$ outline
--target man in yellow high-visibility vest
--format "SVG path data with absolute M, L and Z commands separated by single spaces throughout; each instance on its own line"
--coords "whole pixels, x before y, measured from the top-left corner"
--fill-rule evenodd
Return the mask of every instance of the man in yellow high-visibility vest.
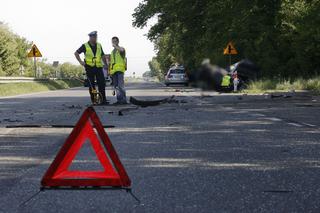
M 75 53 L 75 56 L 78 61 L 81 65 L 85 67 L 87 78 L 88 76 L 89 84 L 89 90 L 91 97 L 91 101 L 94 102 L 94 98 L 92 93 L 91 92 L 95 87 L 95 81 L 97 81 L 98 88 L 100 93 L 102 97 L 102 103 L 103 105 L 108 104 L 107 99 L 106 101 L 105 83 L 105 79 L 103 71 L 103 67 L 107 65 L 107 63 L 105 55 L 102 48 L 101 44 L 97 42 L 97 31 L 92 31 L 94 32 L 89 33 L 89 41 L 81 46 Z M 81 54 L 84 53 L 85 57 L 84 61 L 80 58 L 80 54 Z
M 111 54 L 109 66 L 110 74 L 112 75 L 113 83 L 116 93 L 117 97 L 117 101 L 116 104 L 127 104 L 125 87 L 124 86 L 124 74 L 127 69 L 126 52 L 124 48 L 119 46 L 119 38 L 117 37 L 113 37 L 112 40 L 112 44 L 114 48 Z

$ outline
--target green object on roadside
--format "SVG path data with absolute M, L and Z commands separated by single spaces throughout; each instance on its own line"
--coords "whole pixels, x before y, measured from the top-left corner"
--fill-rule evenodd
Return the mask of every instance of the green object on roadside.
M 229 75 L 225 75 L 222 80 L 221 86 L 224 87 L 229 87 L 230 86 L 231 78 Z

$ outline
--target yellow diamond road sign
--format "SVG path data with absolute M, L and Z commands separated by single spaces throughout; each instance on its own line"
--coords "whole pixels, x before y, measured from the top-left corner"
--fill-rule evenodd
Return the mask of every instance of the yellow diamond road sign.
M 224 55 L 237 55 L 238 53 L 232 42 L 229 42 L 227 46 L 224 50 Z
M 41 53 L 35 44 L 34 44 L 31 49 L 27 56 L 30 57 L 42 57 L 42 54 Z

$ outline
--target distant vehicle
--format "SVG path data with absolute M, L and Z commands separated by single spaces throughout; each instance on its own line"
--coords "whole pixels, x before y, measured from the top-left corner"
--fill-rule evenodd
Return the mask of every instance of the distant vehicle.
M 165 85 L 168 86 L 174 84 L 183 84 L 187 86 L 188 86 L 189 82 L 189 79 L 187 75 L 184 67 L 182 66 L 175 66 L 170 68 L 165 78 Z

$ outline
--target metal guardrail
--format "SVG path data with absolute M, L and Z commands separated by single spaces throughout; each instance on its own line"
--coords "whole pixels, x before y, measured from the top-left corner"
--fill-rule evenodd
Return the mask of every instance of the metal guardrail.
M 9 80 L 13 79 L 12 80 L 18 79 L 22 79 L 25 80 L 23 79 L 27 80 L 32 79 L 36 79 L 33 77 L 21 77 L 23 76 L 14 77 L 0 76 L 0 80 Z
M 0 83 L 13 83 L 26 82 L 43 81 L 53 80 L 57 80 L 58 78 L 40 78 L 26 77 L 0 77 Z M 64 80 L 71 80 L 69 79 L 61 79 L 60 77 L 59 79 Z
M 0 77 L 0 83 L 9 83 L 24 82 L 30 82 L 35 81 L 35 78 L 25 77 Z

